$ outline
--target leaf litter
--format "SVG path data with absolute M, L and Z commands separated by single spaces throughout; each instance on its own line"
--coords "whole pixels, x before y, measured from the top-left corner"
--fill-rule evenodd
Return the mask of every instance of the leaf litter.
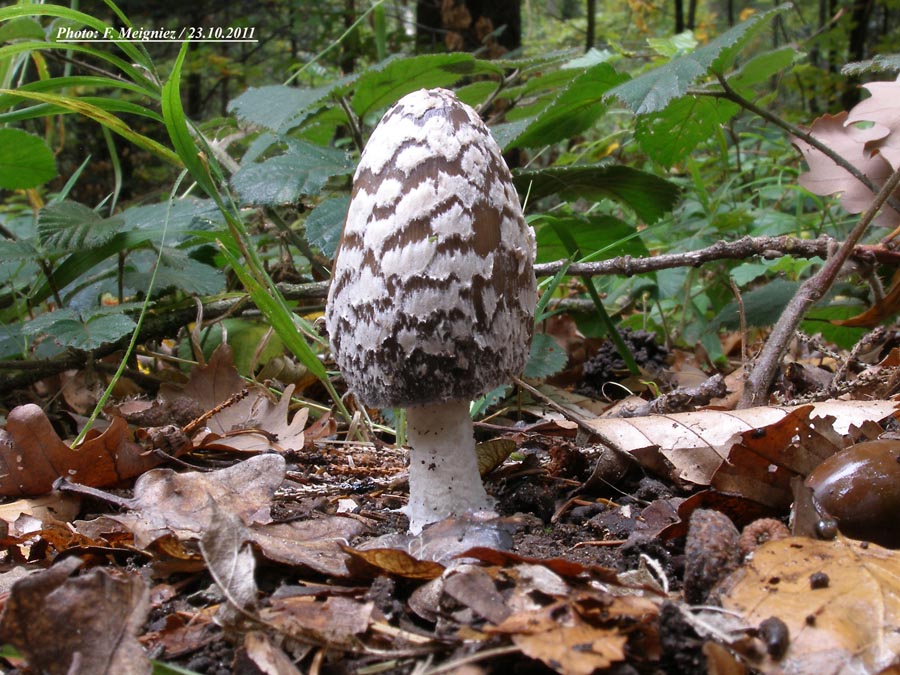
M 61 440 L 37 406 L 11 412 L 1 453 L 8 467 L 24 449 L 35 464 L 33 483 L 8 468 L 2 526 L 6 568 L 19 570 L 3 603 L 0 639 L 19 650 L 7 663 L 48 672 L 144 673 L 152 671 L 151 657 L 202 672 L 413 672 L 446 672 L 471 666 L 491 673 L 524 667 L 581 675 L 624 667 L 639 673 L 733 672 L 862 674 L 887 672 L 898 664 L 897 609 L 900 586 L 896 552 L 848 539 L 810 540 L 818 514 L 793 514 L 807 530 L 773 536 L 758 518 L 768 514 L 786 520 L 800 480 L 823 459 L 852 443 L 877 437 L 895 416 L 895 401 L 835 401 L 798 407 L 680 413 L 633 418 L 606 418 L 566 401 L 548 409 L 540 397 L 528 403 L 538 422 L 514 427 L 483 426 L 494 437 L 483 466 L 502 517 L 496 525 L 451 518 L 413 539 L 404 536 L 405 471 L 400 452 L 389 446 L 337 440 L 335 423 L 325 414 L 310 423 L 308 407 L 291 412 L 291 386 L 279 398 L 238 378 L 224 349 L 181 390 L 165 389 L 155 403 L 110 410 L 110 426 L 74 451 Z M 168 451 L 147 441 L 151 427 L 133 421 L 134 410 L 188 410 L 197 415 L 202 419 L 171 416 L 180 444 Z M 486 545 L 465 536 L 480 529 L 503 532 Z M 617 484 L 607 482 L 609 456 L 628 458 L 617 466 Z M 687 528 L 709 510 L 718 515 L 707 528 Z M 685 569 L 714 569 L 716 573 L 685 576 Z M 713 557 L 728 546 L 732 555 Z

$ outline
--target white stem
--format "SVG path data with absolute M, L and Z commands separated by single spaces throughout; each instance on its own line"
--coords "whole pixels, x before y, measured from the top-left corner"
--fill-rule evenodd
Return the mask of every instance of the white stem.
M 410 407 L 407 411 L 408 440 L 411 447 L 409 472 L 410 494 L 408 512 L 411 534 L 418 534 L 425 525 L 452 516 L 474 511 L 491 510 L 492 503 L 485 490 L 478 470 L 472 421 L 468 401 L 450 401 L 442 403 Z

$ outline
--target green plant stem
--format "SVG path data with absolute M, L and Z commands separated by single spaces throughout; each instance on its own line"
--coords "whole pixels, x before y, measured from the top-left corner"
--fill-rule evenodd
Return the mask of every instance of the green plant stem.
M 756 364 L 747 379 L 739 407 L 743 408 L 767 404 L 769 392 L 788 346 L 807 310 L 827 293 L 856 245 L 890 195 L 900 184 L 900 169 L 890 176 L 846 239 L 835 253 L 829 256 L 819 271 L 802 284 L 779 318 L 768 339 Z
M 156 263 L 147 288 L 145 292 L 145 297 L 129 342 L 116 371 L 103 393 L 98 400 L 90 416 L 81 431 L 70 446 L 75 449 L 83 440 L 96 420 L 111 395 L 113 390 L 125 371 L 130 357 L 136 347 L 142 324 L 150 306 L 152 293 L 162 258 L 170 213 L 174 198 L 180 184 L 187 174 L 187 170 L 183 170 L 177 178 L 168 202 L 168 208 L 163 226 Z

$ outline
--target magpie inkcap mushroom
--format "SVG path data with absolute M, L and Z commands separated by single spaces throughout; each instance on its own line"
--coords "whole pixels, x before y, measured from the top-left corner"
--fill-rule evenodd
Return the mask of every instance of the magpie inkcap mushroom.
M 431 522 L 468 512 L 492 509 L 478 472 L 469 401 L 521 374 L 530 350 L 537 294 L 533 266 L 535 242 L 532 229 L 526 224 L 511 175 L 497 144 L 476 112 L 445 89 L 413 91 L 390 108 L 372 133 L 354 175 L 350 206 L 335 263 L 326 308 L 326 323 L 333 355 L 349 388 L 368 407 L 406 407 L 410 448 L 410 530 L 414 535 Z

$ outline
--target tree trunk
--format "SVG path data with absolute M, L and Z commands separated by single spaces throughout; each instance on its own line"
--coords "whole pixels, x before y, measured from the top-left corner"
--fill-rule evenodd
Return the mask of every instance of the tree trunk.
M 587 20 L 586 43 L 585 51 L 589 51 L 594 46 L 596 26 L 596 0 L 587 0 L 586 4 Z M 676 0 L 676 2 L 681 2 L 681 0 Z
M 511 51 L 521 47 L 521 0 L 419 0 L 416 5 L 417 49 L 421 52 L 442 50 L 465 51 L 487 50 L 487 56 L 496 56 L 505 51 Z M 504 29 L 494 36 L 489 36 L 500 29 Z

